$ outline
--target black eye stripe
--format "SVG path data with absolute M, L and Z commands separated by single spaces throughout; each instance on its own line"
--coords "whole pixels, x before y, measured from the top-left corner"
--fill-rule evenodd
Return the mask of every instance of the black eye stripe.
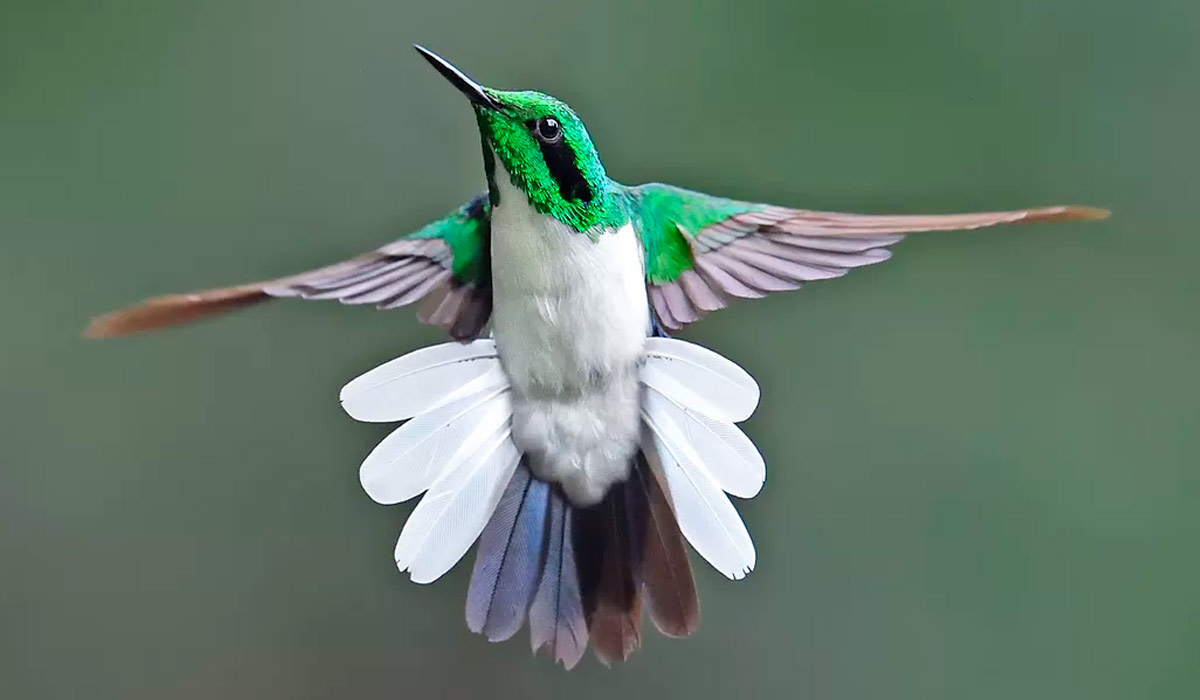
M 558 184 L 560 196 L 567 201 L 578 200 L 586 203 L 592 201 L 594 194 L 591 187 L 579 169 L 576 162 L 576 154 L 559 130 L 557 139 L 549 142 L 542 137 L 539 128 L 539 120 L 531 119 L 525 123 L 534 135 L 550 173 Z

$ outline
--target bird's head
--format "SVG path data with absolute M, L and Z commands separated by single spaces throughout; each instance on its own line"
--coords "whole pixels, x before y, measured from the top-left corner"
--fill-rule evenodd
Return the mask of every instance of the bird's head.
M 500 161 L 515 187 L 524 192 L 533 207 L 542 214 L 551 216 L 581 232 L 609 225 L 619 216 L 619 207 L 610 194 L 607 177 L 597 152 L 581 120 L 566 104 L 546 94 L 530 91 L 504 91 L 483 87 L 443 58 L 420 46 L 416 50 L 470 100 L 476 113 L 483 144 L 493 205 L 498 194 L 492 177 L 505 176 L 494 172 L 493 154 Z

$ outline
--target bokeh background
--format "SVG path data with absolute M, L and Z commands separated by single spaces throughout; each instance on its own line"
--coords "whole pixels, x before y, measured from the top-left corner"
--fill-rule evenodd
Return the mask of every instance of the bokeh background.
M 105 0 L 0 1 L 0 695 L 6 698 L 661 697 L 716 698 L 1180 698 L 1200 695 L 1200 482 L 1197 173 L 1200 108 L 1200 3 L 1188 0 L 1129 3 L 1059 0 L 671 2 Z M 356 466 L 387 428 L 352 423 L 335 401 L 344 381 L 388 358 L 440 338 L 405 311 L 385 313 L 327 303 L 281 302 L 188 328 L 101 343 L 78 338 L 89 315 L 156 293 L 245 281 L 303 269 L 373 247 L 454 207 L 484 185 L 472 117 L 458 96 L 409 47 L 419 40 L 495 87 L 536 87 L 564 98 L 584 116 L 613 176 L 629 183 L 656 179 L 739 198 L 841 210 L 927 212 L 1078 202 L 1113 208 L 1111 221 L 913 237 L 889 264 L 715 314 L 683 335 L 738 360 L 763 383 L 763 405 L 746 427 L 768 459 L 767 489 L 740 507 L 758 545 L 760 567 L 744 582 L 728 582 L 696 561 L 704 613 L 699 634 L 683 642 L 647 634 L 642 652 L 612 671 L 589 659 L 570 675 L 530 656 L 526 637 L 497 646 L 467 632 L 461 615 L 469 564 L 428 588 L 410 584 L 391 564 L 392 542 L 411 506 L 377 507 L 358 489 Z

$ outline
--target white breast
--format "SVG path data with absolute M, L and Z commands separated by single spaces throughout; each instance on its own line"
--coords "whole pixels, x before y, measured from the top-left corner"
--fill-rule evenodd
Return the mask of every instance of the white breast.
M 593 239 L 533 210 L 524 194 L 512 184 L 507 172 L 499 164 L 495 177 L 501 201 L 492 211 L 493 330 L 500 359 L 514 387 L 514 441 L 529 457 L 531 469 L 541 478 L 561 484 L 569 498 L 578 505 L 597 503 L 612 484 L 625 478 L 638 440 L 640 398 L 636 371 L 649 325 L 641 243 L 629 223 Z

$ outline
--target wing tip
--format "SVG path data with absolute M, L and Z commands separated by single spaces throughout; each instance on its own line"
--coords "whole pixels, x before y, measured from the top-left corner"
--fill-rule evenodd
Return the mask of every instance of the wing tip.
M 93 317 L 81 333 L 81 337 L 87 339 L 100 339 L 118 336 L 122 334 L 120 330 L 120 320 L 121 312 L 111 312 L 99 316 Z
M 150 298 L 137 305 L 95 316 L 81 333 L 84 338 L 99 339 L 128 335 L 194 321 L 213 314 L 229 311 L 263 301 L 268 298 L 259 286 L 248 286 L 195 293 L 168 295 Z
M 134 306 L 116 310 L 93 317 L 83 331 L 82 336 L 88 339 L 99 339 L 122 336 L 155 329 L 172 324 L 170 318 L 173 311 L 187 307 L 187 300 L 172 296 L 151 299 Z
M 1108 219 L 1111 215 L 1111 211 L 1103 208 L 1080 205 L 1069 205 L 1054 207 L 1032 213 L 1031 220 L 1046 221 L 1067 221 L 1071 220 L 1088 221 L 1098 221 Z

